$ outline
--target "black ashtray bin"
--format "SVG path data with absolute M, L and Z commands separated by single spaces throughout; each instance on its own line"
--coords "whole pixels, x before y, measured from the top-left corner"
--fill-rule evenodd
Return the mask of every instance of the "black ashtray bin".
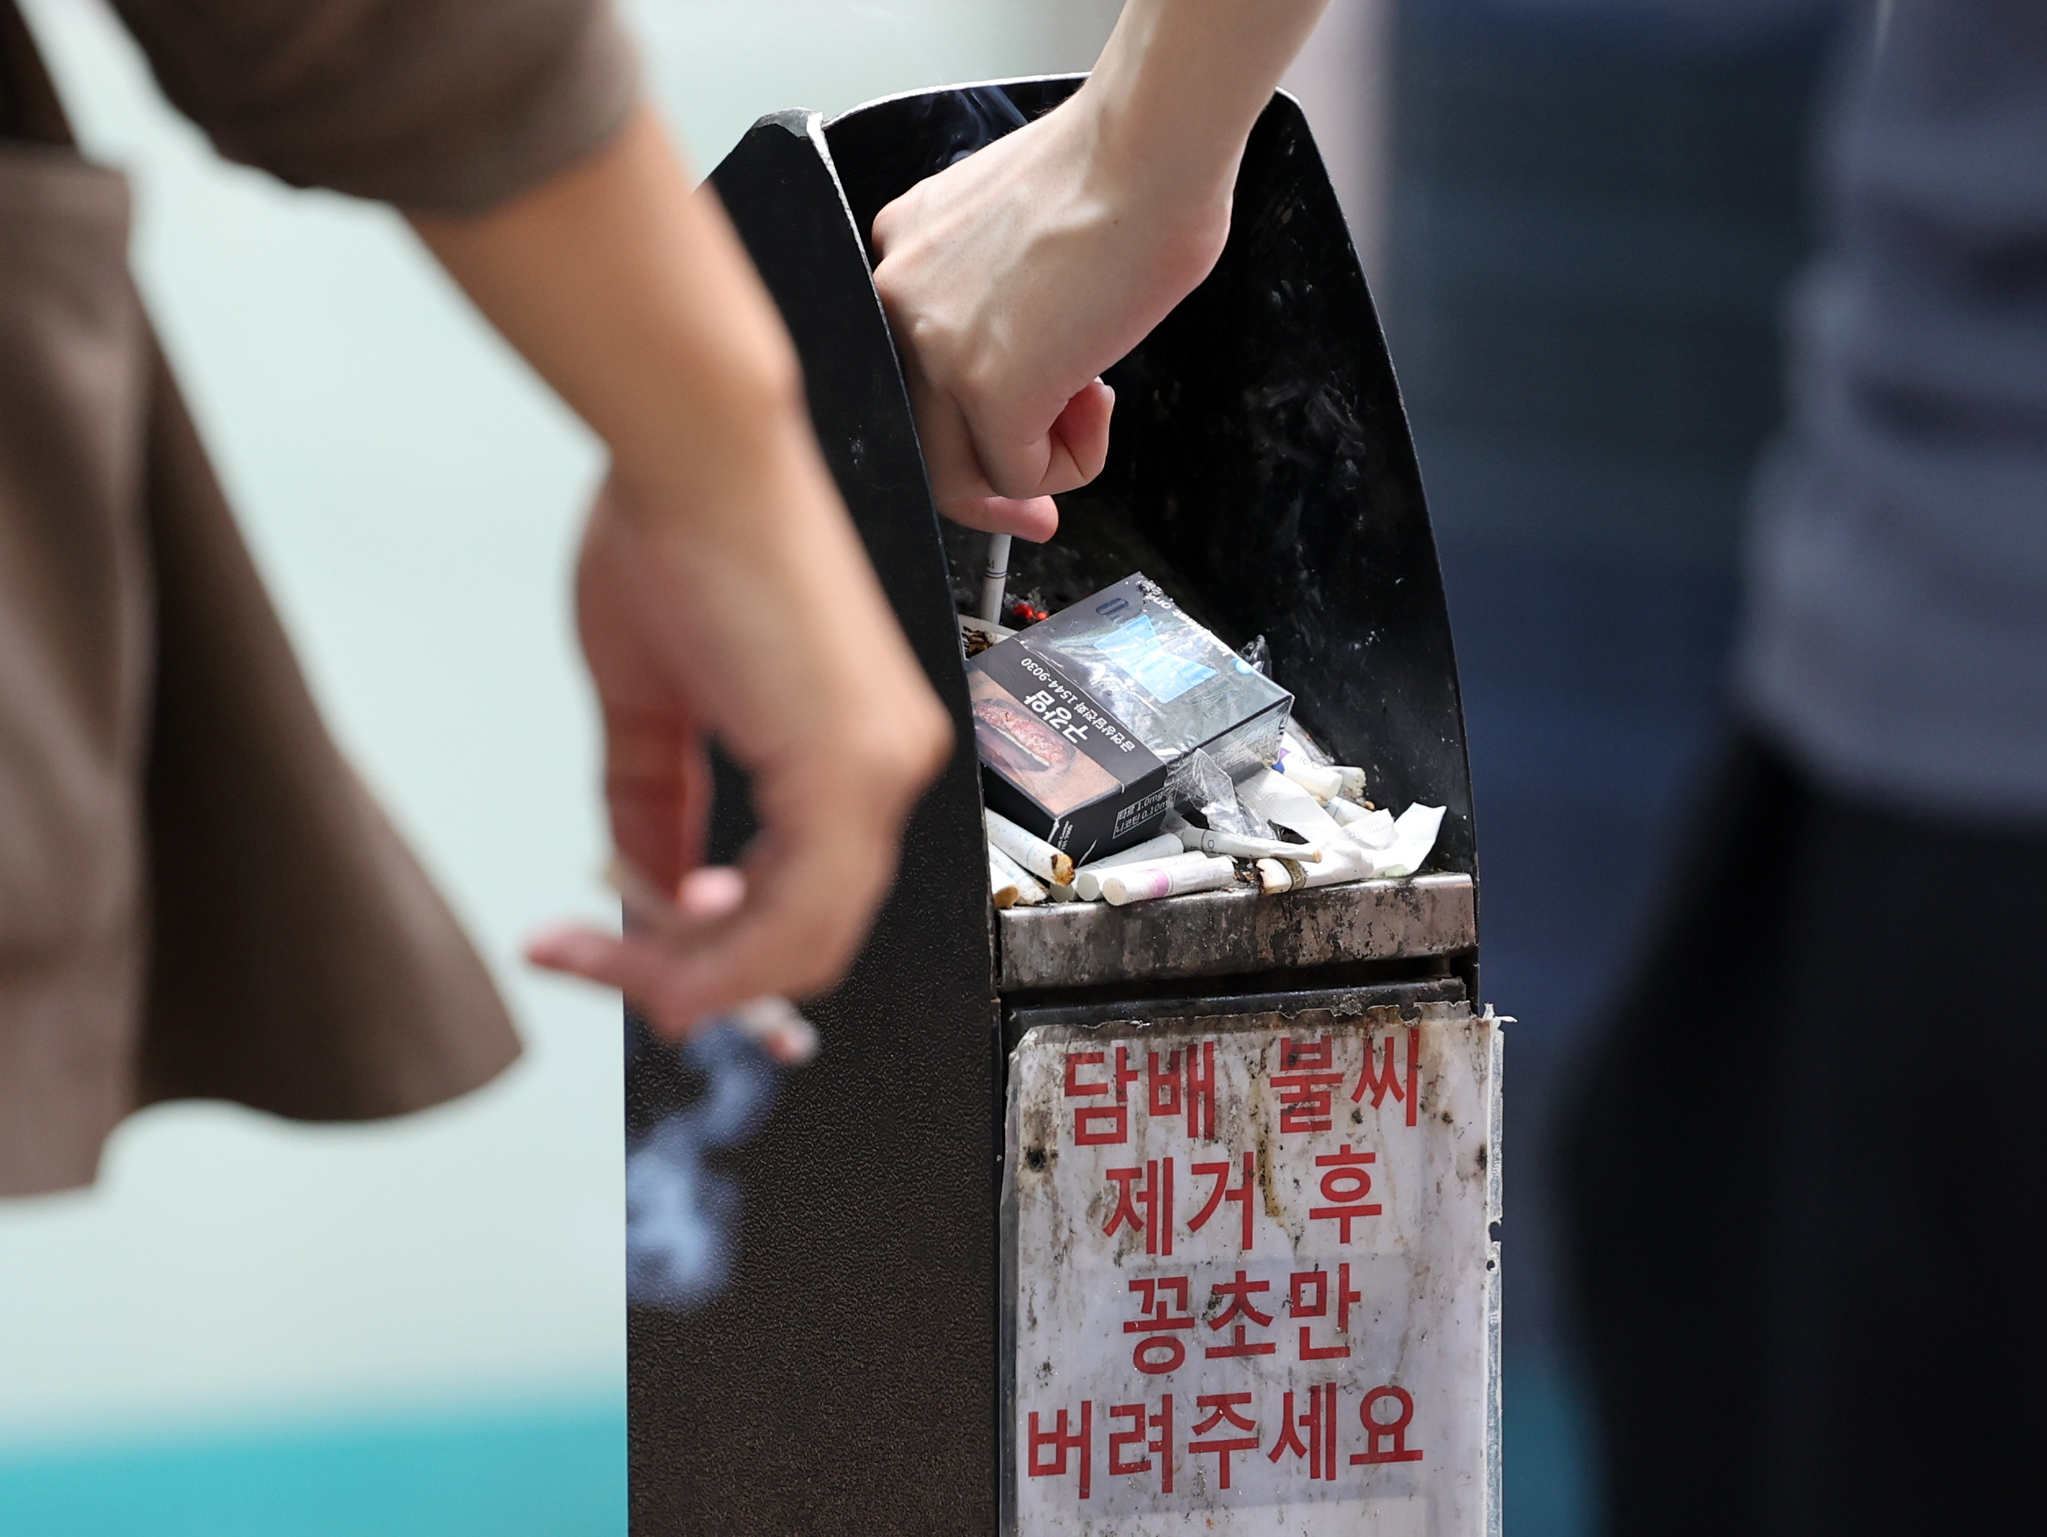
M 1441 838 L 1422 876 L 1264 898 L 1227 891 L 1138 906 L 991 910 L 986 883 L 980 792 L 957 621 L 984 537 L 942 527 L 933 509 L 900 372 L 871 281 L 866 234 L 877 210 L 920 178 L 1070 95 L 1079 80 L 1055 77 L 892 97 L 829 121 L 794 111 L 761 120 L 712 178 L 796 338 L 821 443 L 899 618 L 959 729 L 956 757 L 914 817 L 896 890 L 849 982 L 810 1009 L 826 1041 L 818 1063 L 786 1077 L 764 1125 L 724 1173 L 739 1201 L 724 1290 L 687 1308 L 635 1304 L 629 1323 L 631 1514 L 635 1534 L 995 1533 L 1001 1458 L 997 1205 L 1006 1047 L 1027 1025 L 1126 1015 L 1138 1001 L 1182 1000 L 1189 1015 L 1299 998 L 1402 1005 L 1476 998 L 1476 854 L 1463 726 L 1447 613 L 1412 443 L 1373 307 L 1341 213 L 1298 106 L 1277 96 L 1256 127 L 1239 176 L 1232 235 L 1214 273 L 1108 376 L 1118 395 L 1110 462 L 1097 483 L 1062 500 L 1060 539 L 1012 554 L 1012 590 L 1068 602 L 1140 569 L 1233 646 L 1262 633 L 1298 716 L 1338 760 L 1363 765 L 1380 804 L 1445 804 Z M 640 1041 L 627 1066 L 629 1141 L 644 1139 L 689 1091 L 668 1054 Z M 742 786 L 721 797 L 713 852 L 728 857 L 748 834 Z

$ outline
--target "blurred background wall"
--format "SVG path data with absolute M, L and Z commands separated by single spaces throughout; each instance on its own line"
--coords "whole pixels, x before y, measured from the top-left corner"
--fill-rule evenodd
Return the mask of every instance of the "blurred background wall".
M 387 212 L 225 167 L 163 103 L 100 0 L 28 0 L 89 146 L 136 176 L 138 271 L 334 723 L 480 935 L 519 1011 L 529 1056 L 506 1080 L 461 1105 L 390 1126 L 308 1130 L 209 1105 L 152 1109 L 120 1132 L 96 1190 L 0 1207 L 0 1531 L 12 1537 L 456 1537 L 624 1533 L 617 1015 L 612 1003 L 522 971 L 516 942 L 544 918 L 603 907 L 591 726 L 569 637 L 565 576 L 579 505 L 598 468 L 591 441 L 477 323 Z M 1592 1445 L 1556 1304 L 1541 1146 L 1574 1049 L 1621 966 L 1712 725 L 1746 469 L 1777 411 L 1777 289 L 1803 248 L 1801 143 L 1817 40 L 1767 28 L 1705 37 L 1544 0 L 1338 0 L 1288 82 L 1307 106 L 1379 293 L 1439 526 L 1458 631 L 1484 835 L 1487 994 L 1514 1015 L 1508 1288 L 1508 1513 L 1518 1537 L 1596 1532 Z M 794 104 L 836 109 L 911 86 L 1087 65 L 1114 16 L 1114 0 L 630 0 L 656 91 L 707 169 L 759 113 Z

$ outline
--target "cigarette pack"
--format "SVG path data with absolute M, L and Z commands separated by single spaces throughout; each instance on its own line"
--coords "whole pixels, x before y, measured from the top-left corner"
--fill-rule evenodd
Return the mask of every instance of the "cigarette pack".
M 1083 863 L 1154 836 L 1173 807 L 1184 766 L 1199 749 L 1238 779 L 1275 759 L 1293 698 L 1180 611 L 1154 584 L 1138 573 L 981 652 L 967 663 L 987 804 Z

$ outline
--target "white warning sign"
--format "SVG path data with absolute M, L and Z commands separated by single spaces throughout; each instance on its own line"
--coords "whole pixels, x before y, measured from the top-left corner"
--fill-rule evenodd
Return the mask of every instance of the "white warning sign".
M 1010 1513 L 1018 1537 L 1286 1534 L 1293 1537 L 1486 1537 L 1497 1530 L 1497 1026 L 1462 1004 L 1423 1004 L 1419 1010 L 1291 1013 L 1031 1030 L 1013 1056 L 1005 1203 L 1014 1309 Z

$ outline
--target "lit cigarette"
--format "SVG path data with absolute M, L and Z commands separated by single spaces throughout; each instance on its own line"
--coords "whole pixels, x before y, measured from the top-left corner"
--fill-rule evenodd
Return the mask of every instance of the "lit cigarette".
M 988 848 L 992 880 L 999 877 L 1001 884 L 1012 886 L 1017 890 L 1014 902 L 1018 905 L 1037 905 L 1047 901 L 1046 889 L 1002 850 L 991 843 Z
M 1174 838 L 1170 850 L 1153 850 L 1147 853 L 1139 852 L 1147 846 L 1141 845 L 1120 855 L 1081 867 L 1074 884 L 1077 895 L 1084 901 L 1102 900 L 1103 882 L 1118 871 L 1139 866 L 1174 865 L 1186 866 L 1209 857 L 1182 849 Z
M 996 862 L 995 852 L 990 848 L 988 864 L 990 879 L 990 887 L 993 904 L 997 909 L 1005 909 L 1014 904 L 1019 896 L 1018 888 Z
M 820 1042 L 815 1026 L 784 997 L 765 995 L 741 1004 L 706 1024 L 707 1029 L 726 1023 L 757 1043 L 773 1060 L 794 1066 L 812 1061 L 818 1053 Z M 604 873 L 605 882 L 619 895 L 626 917 L 635 926 L 669 942 L 691 940 L 697 937 L 675 906 L 638 869 L 623 858 L 615 856 Z
M 1180 894 L 1218 889 L 1235 883 L 1235 865 L 1230 859 L 1201 856 L 1199 865 L 1185 865 L 1170 861 L 1121 867 L 1102 877 L 1102 896 L 1109 904 L 1118 906 Z
M 1074 863 L 1070 856 L 991 809 L 984 812 L 988 841 L 1025 871 L 1048 883 L 1065 884 L 1074 879 Z
M 819 1050 L 819 1035 L 814 1025 L 785 998 L 767 994 L 738 1006 L 721 1018 L 754 1041 L 773 1059 L 788 1065 L 800 1065 L 815 1059 Z
M 1287 843 L 1282 840 L 1252 837 L 1196 827 L 1178 818 L 1169 818 L 1168 824 L 1184 849 L 1212 856 L 1225 856 L 1238 858 L 1283 857 L 1312 862 L 1321 860 L 1320 848 Z

